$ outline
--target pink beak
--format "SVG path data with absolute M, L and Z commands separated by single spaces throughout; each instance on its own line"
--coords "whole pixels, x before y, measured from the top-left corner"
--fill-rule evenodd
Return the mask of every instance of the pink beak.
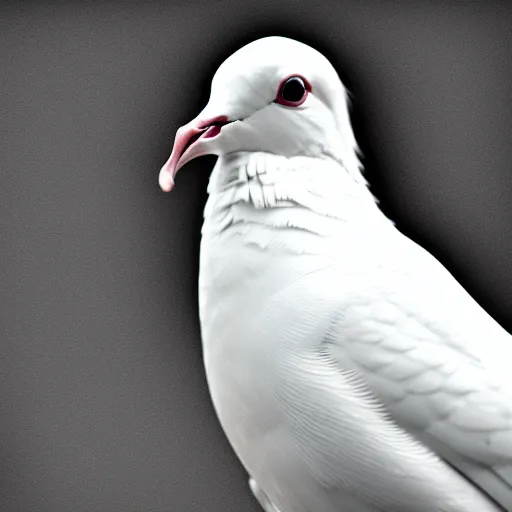
M 171 155 L 160 171 L 159 178 L 159 184 L 163 191 L 168 192 L 173 188 L 175 176 L 179 169 L 194 158 L 208 154 L 208 150 L 205 150 L 203 142 L 216 136 L 220 133 L 221 127 L 229 122 L 227 116 L 217 116 L 217 117 L 205 120 L 196 119 L 178 129 L 175 139 L 173 149 Z

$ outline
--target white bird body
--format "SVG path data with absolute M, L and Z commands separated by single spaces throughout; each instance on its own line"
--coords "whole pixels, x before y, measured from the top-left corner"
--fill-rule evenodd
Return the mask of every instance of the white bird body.
M 304 138 L 296 147 L 287 139 L 282 155 L 275 151 L 276 138 L 257 140 L 251 148 L 241 131 L 259 128 L 273 118 L 275 131 L 293 119 L 296 126 L 308 112 L 279 119 L 280 111 L 273 107 L 256 109 L 261 118 L 254 126 L 250 120 L 222 128 L 225 138 L 232 134 L 229 151 L 217 150 L 220 155 L 210 180 L 201 247 L 199 298 L 205 367 L 213 404 L 227 437 L 252 479 L 251 487 L 267 512 L 470 512 L 512 511 L 512 380 L 509 369 L 512 353 L 512 339 L 467 293 L 435 258 L 399 232 L 379 209 L 347 152 L 352 143 L 346 133 L 340 155 L 329 142 L 327 149 Z M 232 142 L 238 139 L 244 141 L 238 151 Z M 311 100 L 309 109 L 322 108 Z

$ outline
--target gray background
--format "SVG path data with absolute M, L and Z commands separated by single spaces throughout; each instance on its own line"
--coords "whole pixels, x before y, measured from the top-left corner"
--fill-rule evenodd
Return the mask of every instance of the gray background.
M 429 248 L 500 323 L 512 331 L 512 107 L 512 12 L 505 2 L 301 2 L 260 0 L 254 3 L 222 1 L 199 2 L 48 2 L 45 6 L 4 4 L 0 13 L 1 290 L 0 399 L 0 510 L 5 512 L 258 511 L 247 489 L 245 475 L 224 438 L 210 404 L 202 365 L 196 299 L 199 234 L 207 177 L 215 158 L 199 159 L 180 172 L 174 193 L 165 196 L 157 186 L 158 171 L 169 155 L 176 128 L 191 119 L 207 101 L 210 77 L 222 60 L 241 45 L 263 35 L 284 34 L 314 45 L 331 59 L 353 93 L 356 134 L 366 154 L 367 177 L 386 211 L 408 235 Z

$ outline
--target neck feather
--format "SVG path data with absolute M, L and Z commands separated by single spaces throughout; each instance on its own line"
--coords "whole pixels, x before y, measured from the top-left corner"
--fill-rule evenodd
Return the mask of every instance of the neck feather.
M 208 189 L 209 197 L 205 210 L 205 222 L 203 233 L 218 233 L 237 223 L 256 224 L 275 229 L 304 230 L 316 235 L 329 236 L 339 232 L 341 225 L 354 220 L 361 222 L 387 220 L 380 211 L 359 170 L 347 170 L 340 162 L 328 157 L 285 157 L 275 154 L 252 152 L 239 152 L 219 157 L 211 176 Z

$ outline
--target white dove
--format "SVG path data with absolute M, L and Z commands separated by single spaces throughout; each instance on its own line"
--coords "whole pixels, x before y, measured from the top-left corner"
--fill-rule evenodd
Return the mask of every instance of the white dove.
M 404 235 L 381 213 L 361 173 L 358 150 L 349 119 L 346 91 L 331 63 L 313 48 L 285 37 L 265 37 L 242 47 L 221 65 L 213 79 L 209 102 L 197 118 L 178 130 L 172 154 L 160 172 L 159 183 L 164 191 L 171 190 L 177 170 L 195 157 L 211 153 L 219 156 L 210 179 L 201 246 L 199 289 L 200 315 L 205 367 L 212 401 L 227 438 L 249 474 L 250 487 L 266 512 L 469 512 L 512 511 L 512 341 L 509 335 L 478 305 L 436 259 Z

